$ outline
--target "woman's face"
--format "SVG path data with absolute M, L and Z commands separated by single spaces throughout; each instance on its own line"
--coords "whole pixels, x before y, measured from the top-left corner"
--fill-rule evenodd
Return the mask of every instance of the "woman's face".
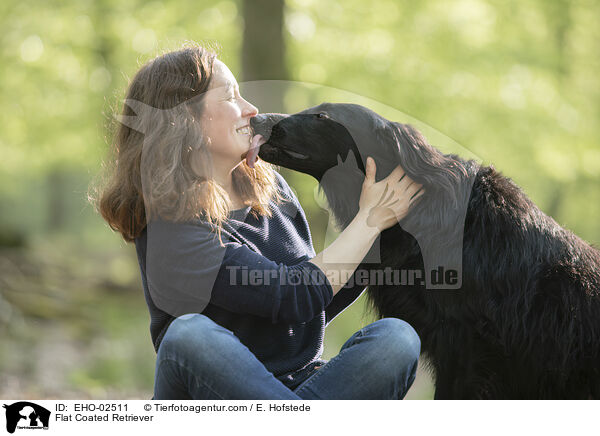
M 223 62 L 216 60 L 213 67 L 213 76 L 204 100 L 205 104 L 202 115 L 202 125 L 204 133 L 211 139 L 208 147 L 213 159 L 213 163 L 222 170 L 232 169 L 240 163 L 243 159 L 242 155 L 250 149 L 252 135 L 249 120 L 258 113 L 258 109 L 241 97 L 236 79 L 231 72 Z

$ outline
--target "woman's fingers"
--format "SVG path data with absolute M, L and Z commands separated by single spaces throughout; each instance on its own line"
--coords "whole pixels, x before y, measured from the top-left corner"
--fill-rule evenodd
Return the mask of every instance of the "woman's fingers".
M 418 193 L 413 196 L 410 201 L 411 204 L 419 198 L 425 193 L 425 190 L 421 189 Z
M 397 202 L 397 201 L 404 200 L 405 203 L 411 204 L 414 199 L 415 194 L 421 191 L 417 197 L 420 197 L 424 192 L 422 185 L 415 182 L 413 182 L 404 190 L 397 188 L 399 187 L 393 188 L 386 184 L 384 192 L 381 196 L 382 200 L 378 202 L 378 206 L 385 205 L 383 206 L 388 206 Z M 391 203 L 389 203 L 393 196 L 397 198 Z
M 390 188 L 387 196 L 383 202 L 382 203 L 382 204 L 387 205 L 388 202 L 394 197 L 395 193 L 395 191 L 394 190 Z M 386 189 L 387 189 L 389 185 L 386 185 Z
M 388 181 L 395 182 L 399 180 L 403 177 L 405 173 L 404 169 L 400 166 L 398 165 L 384 180 Z
M 414 184 L 409 185 L 404 192 L 408 195 L 412 196 L 413 195 L 417 192 L 423 188 L 423 186 L 422 185 L 415 182 L 412 183 Z
M 385 203 L 387 199 L 393 192 L 394 191 L 390 190 L 391 192 L 386 196 L 387 191 L 388 193 L 389 186 L 387 183 L 384 187 L 384 190 L 379 199 L 374 207 L 378 207 Z
M 425 193 L 425 190 L 421 188 L 416 188 L 416 191 L 413 192 L 412 184 L 409 192 L 408 190 L 404 192 L 403 197 L 404 201 L 397 201 L 400 199 L 397 199 L 388 206 L 394 205 L 393 209 L 398 221 L 403 218 L 407 215 L 410 208 L 412 207 L 413 203 Z
M 407 175 L 405 175 L 402 179 L 398 180 L 397 183 L 399 187 L 402 191 L 406 190 L 411 184 L 416 183 L 416 182 Z
M 421 197 L 424 192 L 421 184 L 415 182 L 407 175 L 401 166 L 396 166 L 389 175 L 380 181 L 376 183 L 376 166 L 373 157 L 367 157 L 365 168 L 365 176 L 359 204 L 359 208 L 367 213 L 367 223 L 374 225 L 381 229 L 388 228 L 406 216 L 414 201 Z

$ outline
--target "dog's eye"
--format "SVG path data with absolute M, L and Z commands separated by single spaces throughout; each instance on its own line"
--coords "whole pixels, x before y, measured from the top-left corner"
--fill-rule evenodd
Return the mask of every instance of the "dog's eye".
M 316 114 L 317 116 L 317 118 L 323 119 L 328 118 L 327 114 L 325 113 L 320 113 Z

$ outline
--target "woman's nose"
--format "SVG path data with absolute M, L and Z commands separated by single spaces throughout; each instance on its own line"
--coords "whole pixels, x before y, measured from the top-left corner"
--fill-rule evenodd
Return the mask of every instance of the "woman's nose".
M 244 100 L 245 104 L 244 112 L 244 116 L 247 116 L 252 117 L 258 114 L 258 108 L 257 108 L 246 100 Z

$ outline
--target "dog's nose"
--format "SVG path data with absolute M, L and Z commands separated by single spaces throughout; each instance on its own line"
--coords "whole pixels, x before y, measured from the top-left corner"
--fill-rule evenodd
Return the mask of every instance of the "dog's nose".
M 266 128 L 267 118 L 267 114 L 258 114 L 250 119 L 250 124 L 253 130 L 253 134 L 260 134 L 267 138 L 267 133 L 271 134 L 270 133 L 270 128 L 268 129 Z
M 264 114 L 259 114 L 255 116 L 250 119 L 250 124 L 255 134 L 260 134 L 266 138 L 269 138 L 272 130 L 273 126 L 283 119 L 289 116 L 288 114 L 272 113 L 266 113 Z
M 256 129 L 267 121 L 267 114 L 258 114 L 250 119 L 250 124 L 252 128 L 256 130 Z

